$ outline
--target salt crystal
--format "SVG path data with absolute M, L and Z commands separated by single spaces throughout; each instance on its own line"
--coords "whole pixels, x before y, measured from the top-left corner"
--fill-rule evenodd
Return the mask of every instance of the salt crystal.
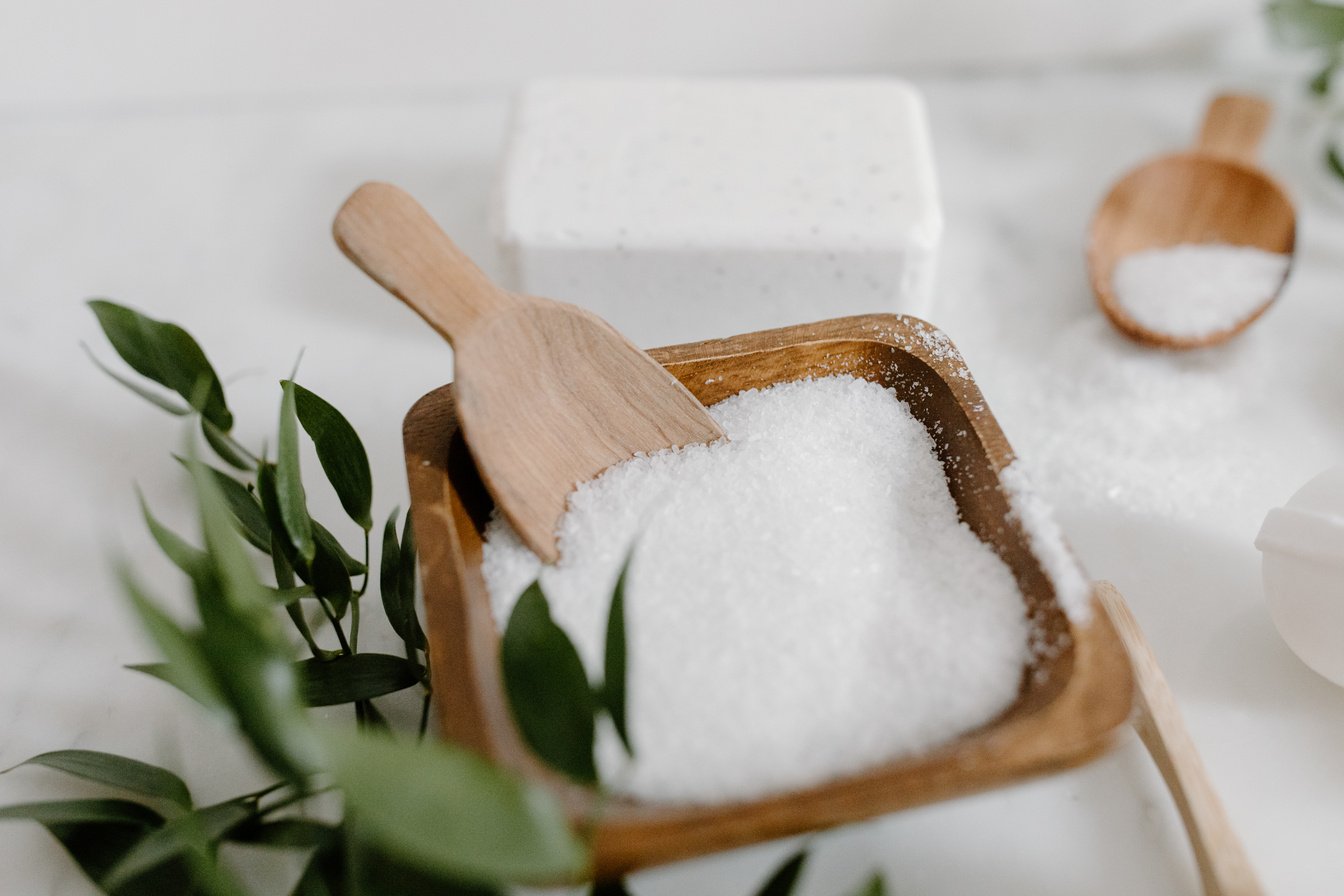
M 1086 622 L 1090 616 L 1092 586 L 1066 543 L 1052 509 L 1033 487 L 1020 461 L 1015 461 L 999 472 L 1000 483 L 1009 498 L 1012 516 L 1019 521 L 1027 535 L 1032 551 L 1054 587 L 1057 602 L 1073 622 Z
M 731 441 L 652 454 L 618 465 L 576 490 L 559 528 L 560 564 L 545 568 L 498 516 L 487 529 L 482 569 L 501 627 L 524 587 L 539 576 L 557 621 L 569 632 L 593 678 L 599 678 L 608 598 L 622 563 L 635 546 L 627 587 L 629 721 L 637 759 L 628 761 L 610 727 L 599 729 L 598 760 L 604 779 L 614 791 L 655 802 L 714 803 L 806 787 L 936 745 L 992 720 L 1016 699 L 1032 633 L 1019 589 L 1004 562 L 960 520 L 931 436 L 894 392 L 872 382 L 843 375 L 742 392 L 710 408 Z
M 1071 324 L 1058 328 L 1032 364 L 1002 371 L 992 381 L 996 416 L 1013 435 L 1018 455 L 1031 461 L 1034 482 L 1053 503 L 1090 511 L 1122 509 L 1128 513 L 1190 520 L 1214 507 L 1223 507 L 1248 486 L 1248 471 L 1273 463 L 1266 440 L 1249 438 L 1245 430 L 1246 414 L 1260 413 L 1273 399 L 1268 393 L 1275 371 L 1283 364 L 1256 333 L 1214 349 L 1196 352 L 1158 352 L 1130 341 L 1096 313 L 1085 313 Z
M 1153 331 L 1175 336 L 1197 338 L 1230 329 L 1264 305 L 1280 288 L 1288 272 L 1290 257 L 1252 247 L 1216 243 L 1208 244 L 1183 244 L 1168 248 L 1143 250 L 1124 256 L 1116 266 L 1111 282 L 1118 302 L 1134 321 Z

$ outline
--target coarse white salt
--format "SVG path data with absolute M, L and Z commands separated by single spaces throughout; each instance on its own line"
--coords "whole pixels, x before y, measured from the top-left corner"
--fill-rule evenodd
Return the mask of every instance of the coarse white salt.
M 1092 586 L 1067 544 L 1050 506 L 1033 487 L 1021 461 L 1016 460 L 999 472 L 1000 482 L 1009 499 L 1012 515 L 1019 520 L 1027 536 L 1033 554 L 1040 563 L 1055 591 L 1056 601 L 1073 622 L 1085 622 L 1090 618 Z
M 1208 244 L 1182 244 L 1168 248 L 1144 250 L 1126 255 L 1117 263 L 1112 279 L 1113 291 L 1121 307 L 1136 322 L 1153 331 L 1173 336 L 1198 338 L 1230 329 L 1262 307 L 1280 288 L 1290 266 L 1289 256 L 1248 246 L 1212 243 Z
M 1187 521 L 1227 505 L 1246 489 L 1253 471 L 1273 464 L 1272 439 L 1249 438 L 1245 430 L 1247 414 L 1263 415 L 1274 402 L 1269 386 L 1286 362 L 1272 353 L 1273 346 L 1256 333 L 1212 349 L 1195 352 L 1159 352 L 1130 341 L 1096 313 L 1083 313 L 1070 324 L 1058 328 L 1033 363 L 994 377 L 992 399 L 997 417 L 1012 434 L 1019 456 L 1028 458 L 1035 485 L 1056 506 L 1068 505 L 1088 517 L 1115 512 Z
M 611 789 L 652 802 L 716 803 L 805 787 L 934 746 L 991 720 L 1014 702 L 1029 655 L 1030 628 L 1019 589 L 1005 563 L 960 520 L 929 433 L 890 389 L 842 374 L 740 393 L 710 408 L 731 441 L 657 453 L 620 464 L 577 489 L 560 524 L 561 563 L 545 568 L 499 517 L 487 529 L 482 569 L 502 629 L 520 592 L 539 575 L 557 621 L 570 634 L 594 679 L 599 675 L 608 600 L 622 562 L 635 547 L 627 584 L 629 722 L 637 759 L 628 760 L 609 726 L 599 731 L 598 764 Z

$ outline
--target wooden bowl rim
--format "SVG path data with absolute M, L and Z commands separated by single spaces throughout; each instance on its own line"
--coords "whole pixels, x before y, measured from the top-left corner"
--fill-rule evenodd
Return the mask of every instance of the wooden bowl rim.
M 639 868 L 843 823 L 977 791 L 1083 763 L 1106 749 L 1115 730 L 1128 719 L 1132 696 L 1131 670 L 1119 639 L 1094 595 L 1091 617 L 1087 624 L 1067 623 L 1072 656 L 1067 677 L 1054 697 L 1035 709 L 1006 717 L 919 756 L 899 759 L 861 773 L 800 790 L 742 802 L 709 806 L 645 804 L 611 797 L 601 801 L 601 813 L 594 826 L 594 874 L 608 878 Z M 456 499 L 447 449 L 455 429 L 450 385 L 423 395 L 405 416 L 404 437 L 430 644 L 435 656 L 435 705 L 444 731 L 456 731 L 457 740 L 503 766 L 548 784 L 563 799 L 578 826 L 591 825 L 599 799 L 544 767 L 523 747 L 515 729 L 511 745 L 479 730 L 464 739 L 454 713 L 492 711 L 498 721 L 500 706 L 487 707 L 478 682 L 440 682 L 445 650 L 475 653 L 470 626 L 479 638 L 484 624 L 476 613 L 466 628 L 447 630 L 467 613 L 461 581 L 470 574 L 456 527 L 462 508 L 450 506 Z M 873 343 L 910 354 L 932 369 L 952 393 L 975 429 L 995 476 L 1015 458 L 955 347 L 939 329 L 914 317 L 880 314 L 836 319 L 651 350 L 650 354 L 670 369 L 817 343 Z M 473 662 L 489 662 L 493 657 L 476 655 Z M 490 619 L 497 649 L 498 630 Z

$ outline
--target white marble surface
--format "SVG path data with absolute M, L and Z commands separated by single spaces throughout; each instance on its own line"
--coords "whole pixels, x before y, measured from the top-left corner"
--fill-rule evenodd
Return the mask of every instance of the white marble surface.
M 1015 66 L 1088 62 L 1229 58 L 1262 46 L 1261 0 L 940 0 L 791 0 L 784 8 L 775 0 L 678 0 L 580 0 L 568 4 L 544 0 L 285 0 L 192 0 L 122 0 L 116 4 L 71 0 L 7 0 L 0 8 L 0 105 L 188 105 L 209 97 L 229 102 L 252 102 L 277 95 L 393 97 L 406 94 L 556 75 L 866 73 L 923 68 Z
M 370 443 L 380 510 L 405 499 L 399 456 L 399 418 L 414 398 L 449 377 L 449 356 L 436 337 L 352 268 L 329 243 L 328 219 L 349 188 L 369 176 L 395 180 L 422 196 L 467 249 L 493 264 L 484 218 L 489 185 L 507 114 L 502 94 L 421 96 L 401 102 L 301 102 L 194 110 L 152 105 L 126 112 L 36 108 L 0 113 L 0 234 L 0 448 L 8 468 L 0 482 L 0 768 L 43 750 L 72 746 L 119 750 L 183 771 L 202 799 L 223 798 L 259 781 L 261 773 L 185 701 L 158 684 L 117 667 L 149 655 L 110 581 L 108 555 L 120 551 L 173 586 L 135 516 L 132 480 L 172 523 L 185 523 L 185 507 L 167 450 L 178 441 L 177 426 L 100 376 L 79 353 L 80 339 L 102 347 L 82 298 L 106 294 L 189 326 L 230 380 L 243 436 L 258 442 L 272 426 L 276 381 L 306 345 L 301 379 L 343 408 Z M 1211 89 L 1260 83 L 1288 97 L 1288 84 L 1227 74 L 1128 72 L 924 80 L 948 217 L 935 321 L 956 339 L 1012 442 L 1038 469 L 1080 556 L 1093 574 L 1118 582 L 1153 641 L 1215 780 L 1270 893 L 1336 893 L 1344 876 L 1344 693 L 1301 666 L 1277 637 L 1260 597 L 1259 560 L 1251 543 L 1264 511 L 1344 453 L 1344 378 L 1340 374 L 1344 213 L 1283 125 L 1270 140 L 1267 161 L 1303 201 L 1298 268 L 1280 305 L 1238 344 L 1164 373 L 1108 336 L 1089 298 L 1081 256 L 1086 217 L 1108 181 L 1138 158 L 1186 142 Z M 1166 793 L 1135 739 L 1126 735 L 1113 753 L 1080 770 L 819 835 L 803 893 L 838 894 L 881 866 L 898 894 L 1195 893 L 1194 867 Z M 638 894 L 745 894 L 789 847 L 782 842 L 651 872 L 634 879 Z M 0 830 L 0 893 L 92 893 L 41 829 L 7 822 Z M 0 777 L 0 802 L 81 790 L 36 770 Z M 286 872 L 276 861 L 249 861 L 248 876 L 280 893 Z

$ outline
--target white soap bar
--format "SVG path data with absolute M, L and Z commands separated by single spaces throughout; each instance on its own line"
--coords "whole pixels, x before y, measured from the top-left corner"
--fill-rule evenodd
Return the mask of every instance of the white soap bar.
M 534 82 L 522 94 L 500 183 L 496 228 L 506 275 L 520 291 L 579 304 L 598 313 L 639 343 L 648 345 L 700 339 L 859 313 L 900 312 L 927 317 L 942 222 L 927 123 L 921 97 L 910 85 L 895 78 L 810 80 L 573 80 Z

